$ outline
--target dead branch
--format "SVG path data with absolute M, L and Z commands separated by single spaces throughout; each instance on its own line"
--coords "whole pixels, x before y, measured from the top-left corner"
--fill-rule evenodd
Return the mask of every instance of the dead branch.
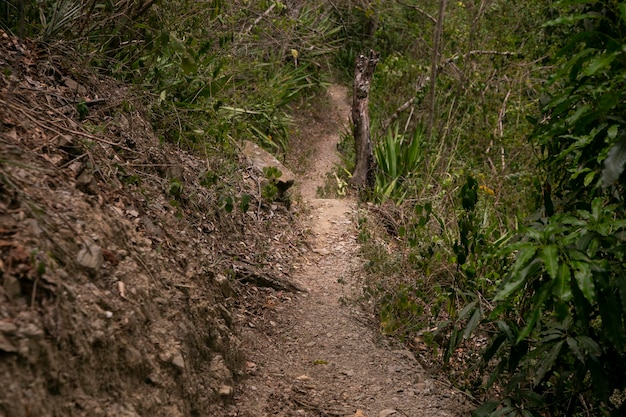
M 517 52 L 504 51 L 486 50 L 485 50 L 474 50 L 467 52 L 466 55 L 495 55 L 512 56 L 520 54 Z
M 259 270 L 247 263 L 241 262 L 235 262 L 232 266 L 236 279 L 242 282 L 246 282 L 258 286 L 272 288 L 276 290 L 295 292 L 309 292 L 303 286 L 283 273 L 276 271 L 265 271 Z
M 257 17 L 251 25 L 241 33 L 240 37 L 243 37 L 249 33 L 252 29 L 254 27 L 265 17 L 268 16 L 275 7 L 277 3 L 273 2 L 266 11 Z
M 383 135 L 386 132 L 393 122 L 395 122 L 399 115 L 410 107 L 415 101 L 415 97 L 411 97 L 407 101 L 397 108 L 395 112 L 386 120 L 382 124 L 382 131 Z M 426 76 L 421 76 L 416 85 L 416 94 L 423 89 L 430 79 L 430 77 Z
M 397 2 L 398 3 L 406 7 L 412 8 L 414 9 L 424 16 L 433 23 L 436 24 L 437 20 L 431 15 L 427 13 L 427 12 L 415 5 L 405 3 L 405 2 L 400 0 L 396 0 Z

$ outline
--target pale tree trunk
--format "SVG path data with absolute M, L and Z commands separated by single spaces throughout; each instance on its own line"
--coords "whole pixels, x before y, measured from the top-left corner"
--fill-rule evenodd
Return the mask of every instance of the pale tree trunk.
M 444 15 L 447 3 L 447 0 L 440 0 L 440 4 L 438 16 L 434 34 L 434 39 L 433 52 L 431 66 L 431 84 L 429 102 L 429 116 L 427 128 L 427 136 L 430 140 L 432 136 L 436 109 L 436 97 L 435 93 L 436 85 L 436 81 L 438 69 L 441 39 L 443 31 L 444 21 Z
M 351 183 L 359 188 L 373 188 L 375 172 L 375 162 L 373 154 L 373 148 L 370 133 L 369 113 L 368 109 L 370 85 L 374 72 L 376 66 L 379 61 L 379 55 L 371 50 L 368 57 L 362 54 L 356 59 L 352 111 L 352 119 L 354 127 L 353 133 L 355 141 L 356 157 L 356 164 Z

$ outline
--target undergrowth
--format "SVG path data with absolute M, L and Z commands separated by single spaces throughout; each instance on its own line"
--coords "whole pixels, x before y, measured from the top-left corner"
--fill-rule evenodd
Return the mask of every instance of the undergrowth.
M 622 49 L 626 12 L 623 2 L 562 1 L 554 4 L 527 0 L 510 9 L 501 2 L 455 2 L 442 9 L 445 2 L 372 3 L 351 14 L 352 44 L 376 49 L 382 55 L 372 84 L 370 109 L 377 167 L 377 184 L 366 196 L 373 204 L 359 222 L 364 254 L 369 260 L 364 294 L 369 304 L 375 305 L 382 333 L 399 339 L 418 351 L 426 347 L 453 378 L 455 385 L 472 393 L 483 405 L 476 410 L 476 416 L 622 415 L 626 404 L 619 399 L 625 384 L 611 377 L 612 369 L 622 369 L 626 332 L 623 256 L 623 192 L 624 150 L 621 88 L 614 83 L 622 76 L 624 62 Z M 444 42 L 432 51 L 441 28 Z

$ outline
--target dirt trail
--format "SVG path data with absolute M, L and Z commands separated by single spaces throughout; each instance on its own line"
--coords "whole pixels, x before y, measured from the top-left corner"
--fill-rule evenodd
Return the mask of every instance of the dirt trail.
M 322 134 L 316 141 L 312 167 L 300 183 L 300 190 L 309 208 L 310 251 L 303 254 L 294 276 L 310 290 L 308 294 L 268 294 L 262 320 L 243 319 L 242 339 L 248 354 L 246 367 L 248 375 L 236 392 L 230 415 L 248 417 L 277 416 L 342 416 L 368 417 L 407 416 L 413 417 L 469 415 L 464 396 L 429 378 L 410 351 L 390 347 L 366 323 L 361 312 L 341 302 L 342 297 L 348 295 L 357 284 L 356 279 L 362 268 L 354 223 L 356 204 L 352 199 L 317 199 L 316 192 L 337 159 L 336 150 L 340 129 L 335 129 L 332 134 Z M 328 91 L 332 105 L 331 122 L 340 126 L 347 123 L 350 110 L 346 88 L 332 85 Z

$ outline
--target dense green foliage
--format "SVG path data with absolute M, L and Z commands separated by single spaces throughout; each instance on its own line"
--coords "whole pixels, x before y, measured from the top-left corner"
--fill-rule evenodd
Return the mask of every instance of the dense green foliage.
M 138 85 L 151 94 L 147 100 L 155 126 L 163 139 L 188 147 L 230 150 L 240 138 L 253 138 L 267 148 L 279 153 L 286 151 L 291 120 L 287 107 L 325 85 L 328 55 L 339 47 L 338 27 L 333 13 L 319 9 L 318 4 L 294 3 L 290 7 L 279 1 L 244 2 L 215 0 L 197 1 L 151 1 L 129 2 L 59 0 L 38 2 L 9 1 L 2 4 L 7 16 L 0 21 L 0 26 L 15 33 L 50 42 L 61 39 L 90 60 L 84 64 Z
M 541 172 L 544 176 L 543 215 L 518 232 L 515 243 L 510 243 L 502 249 L 518 254 L 494 300 L 501 302 L 489 318 L 497 321 L 499 330 L 487 354 L 486 360 L 498 355 L 500 361 L 495 374 L 507 372 L 510 397 L 506 405 L 512 410 L 552 411 L 551 415 L 582 415 L 589 412 L 623 416 L 626 408 L 622 398 L 611 399 L 611 395 L 623 392 L 626 384 L 623 378 L 626 355 L 626 295 L 625 230 L 623 134 L 626 127 L 623 83 L 626 78 L 626 4 L 610 1 L 602 2 L 566 2 L 561 16 L 547 23 L 548 27 L 563 26 L 570 37 L 557 56 L 558 69 L 551 78 L 547 91 L 552 93 L 543 107 L 542 120 L 536 120 L 532 138 L 541 149 Z
M 372 107 L 379 171 L 374 197 L 380 201 L 395 200 L 401 213 L 394 229 L 400 244 L 393 253 L 379 249 L 364 225 L 361 234 L 375 279 L 365 289 L 379 302 L 381 329 L 410 343 L 415 340 L 441 347 L 444 366 L 465 367 L 458 385 L 488 399 L 476 414 L 480 416 L 553 415 L 623 415 L 626 294 L 624 192 L 623 186 L 626 143 L 624 136 L 624 40 L 626 25 L 626 3 L 613 1 L 519 2 L 508 8 L 501 2 L 454 2 L 447 10 L 435 83 L 428 79 L 438 2 L 373 2 L 353 19 L 354 25 L 365 22 L 360 34 L 376 20 L 377 31 L 359 45 L 383 51 L 374 82 Z M 459 347 L 469 348 L 475 334 L 489 336 L 482 363 L 485 381 L 467 358 L 463 364 L 451 363 Z M 397 139 L 416 132 L 421 139 L 419 153 Z M 505 389 L 502 397 L 489 399 L 493 384 Z M 433 115 L 433 136 L 419 136 Z M 390 121 L 405 128 L 387 131 Z M 435 105 L 427 100 L 435 87 Z

